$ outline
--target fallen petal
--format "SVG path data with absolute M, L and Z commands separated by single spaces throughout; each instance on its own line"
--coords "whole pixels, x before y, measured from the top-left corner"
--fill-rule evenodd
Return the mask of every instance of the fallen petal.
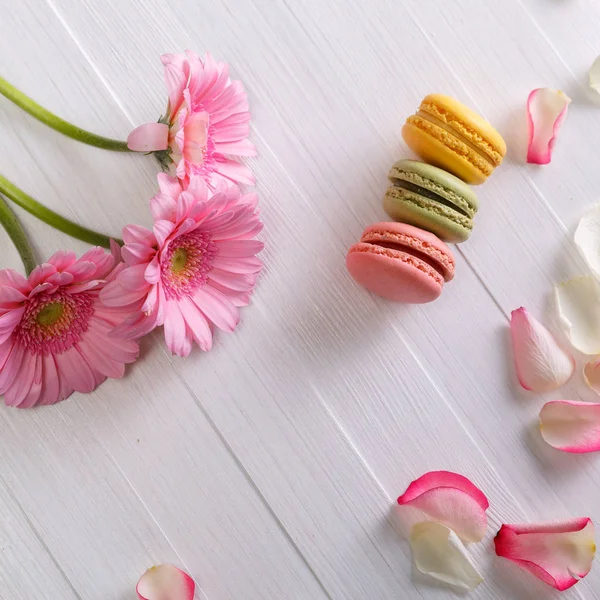
M 557 285 L 555 291 L 557 305 L 561 322 L 572 345 L 578 350 L 587 355 L 593 355 L 600 354 L 600 284 L 594 277 L 579 277 Z
M 600 205 L 598 205 L 584 214 L 579 223 L 574 236 L 574 241 L 582 255 L 595 275 L 600 278 Z
M 545 404 L 539 413 L 541 434 L 545 441 L 550 445 L 565 452 L 576 453 L 584 453 L 600 451 L 600 403 L 593 403 L 564 400 L 556 400 Z
M 578 518 L 569 520 L 542 524 L 520 525 L 503 525 L 494 540 L 496 555 L 509 559 L 547 584 L 560 591 L 570 588 L 589 573 L 595 553 L 594 526 L 590 518 Z
M 150 568 L 144 573 L 137 584 L 136 591 L 140 600 L 193 600 L 195 590 L 195 586 L 194 582 L 189 575 L 177 568 L 171 565 L 158 565 Z
M 589 84 L 592 89 L 600 95 L 600 55 L 594 62 L 591 67 L 588 73 L 589 77 Z
M 584 367 L 584 371 L 583 372 L 585 381 L 588 386 L 592 390 L 597 394 L 600 395 L 600 360 L 596 359 L 587 363 Z
M 487 518 L 485 512 L 489 506 L 486 496 L 472 482 L 462 475 L 445 471 L 434 471 L 426 474 L 411 483 L 404 494 L 398 498 L 398 504 L 405 506 L 412 506 L 422 511 L 434 521 L 447 526 L 451 529 L 463 540 L 467 542 L 478 542 L 482 540 L 487 528 Z
M 464 591 L 470 591 L 474 589 L 484 580 L 473 564 L 464 545 L 456 534 L 446 526 L 429 521 L 418 523 L 412 528 L 409 539 L 415 565 L 420 572 L 446 584 Z
M 567 114 L 568 106 L 572 100 L 561 91 L 544 88 L 539 88 L 532 91 L 528 97 L 527 106 L 529 137 L 527 163 L 548 164 L 551 160 L 552 152 L 558 131 Z
M 542 324 L 529 314 L 524 307 L 512 311 L 510 326 L 516 372 L 521 386 L 528 390 L 541 393 L 557 389 L 566 383 L 571 377 L 575 369 L 576 364 L 574 358 L 560 347 L 552 335 Z
M 161 123 L 147 123 L 136 128 L 128 135 L 127 144 L 128 148 L 133 151 L 146 152 L 165 150 L 168 148 L 168 138 L 169 130 L 168 125 Z

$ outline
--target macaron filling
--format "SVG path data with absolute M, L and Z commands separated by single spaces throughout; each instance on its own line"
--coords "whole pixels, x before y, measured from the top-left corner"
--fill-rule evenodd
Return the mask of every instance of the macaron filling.
M 462 197 L 432 181 L 424 178 L 417 174 L 399 170 L 394 170 L 393 174 L 390 178 L 394 187 L 403 189 L 419 196 L 425 197 L 437 203 L 447 207 L 470 219 L 474 217 L 476 212 Z
M 408 235 L 383 231 L 369 231 L 362 236 L 359 246 L 363 244 L 371 246 L 376 252 L 400 259 L 428 273 L 433 269 L 435 275 L 439 277 L 440 283 L 451 280 L 454 275 L 454 261 L 448 256 L 427 242 Z

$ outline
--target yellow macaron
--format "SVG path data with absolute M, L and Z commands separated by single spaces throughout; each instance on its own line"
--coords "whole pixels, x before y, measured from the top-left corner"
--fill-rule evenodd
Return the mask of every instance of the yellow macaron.
M 496 167 L 500 165 L 506 153 L 506 144 L 501 135 L 481 116 L 451 97 L 439 94 L 431 94 L 424 98 L 417 113 L 408 118 L 402 130 L 402 135 L 408 146 L 424 160 L 453 174 L 467 183 L 476 185 L 483 183 Z

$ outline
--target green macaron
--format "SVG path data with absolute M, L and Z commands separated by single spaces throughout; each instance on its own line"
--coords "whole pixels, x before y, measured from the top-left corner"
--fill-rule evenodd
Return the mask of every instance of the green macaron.
M 400 160 L 393 165 L 388 176 L 392 184 L 386 192 L 383 203 L 384 209 L 392 219 L 430 231 L 446 242 L 459 243 L 469 239 L 473 226 L 473 220 L 478 208 L 478 200 L 471 188 L 461 180 L 443 170 L 420 161 Z

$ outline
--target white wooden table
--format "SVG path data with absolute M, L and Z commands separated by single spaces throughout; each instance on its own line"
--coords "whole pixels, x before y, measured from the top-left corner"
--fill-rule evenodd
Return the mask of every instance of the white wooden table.
M 453 593 L 422 583 L 412 573 L 408 543 L 393 528 L 392 504 L 410 481 L 428 470 L 447 469 L 466 474 L 488 494 L 490 527 L 485 542 L 471 549 L 487 580 L 469 597 L 490 600 L 556 599 L 558 594 L 494 555 L 492 539 L 501 523 L 584 516 L 600 519 L 600 465 L 597 457 L 563 455 L 541 444 L 535 422 L 544 399 L 518 391 L 508 345 L 508 314 L 522 304 L 539 317 L 552 314 L 549 300 L 552 283 L 583 271 L 569 238 L 580 215 L 597 200 L 600 183 L 600 108 L 587 98 L 585 73 L 600 50 L 600 4 L 595 0 L 295 0 L 0 0 L 0 73 L 53 111 L 100 134 L 124 138 L 133 126 L 158 118 L 166 100 L 159 54 L 188 48 L 228 61 L 249 92 L 258 157 L 253 162 L 265 225 L 264 273 L 236 334 L 218 334 L 213 351 L 181 359 L 169 355 L 158 331 L 143 343 L 142 357 L 121 381 L 109 381 L 89 396 L 76 395 L 58 406 L 32 411 L 0 409 L 0 599 L 5 600 L 133 600 L 136 580 L 152 563 L 171 562 L 189 571 L 203 588 L 198 597 L 214 600 L 322 600 L 447 599 Z M 344 267 L 345 252 L 366 225 L 386 217 L 380 205 L 389 165 L 408 154 L 399 134 L 403 122 L 427 92 L 451 93 L 486 116 L 504 134 L 510 149 L 506 162 L 478 192 L 482 203 L 472 239 L 457 249 L 457 276 L 437 302 L 423 307 L 394 305 L 365 293 L 351 281 Z M 112 154 L 63 139 L 0 98 L 0 172 L 58 212 L 116 236 L 124 223 L 150 223 L 147 202 L 156 189 L 156 163 L 148 157 Z M 560 87 L 574 99 L 550 166 L 524 166 L 525 101 L 531 88 Z M 86 248 L 20 213 L 42 259 L 61 248 Z M 600 564 L 563 598 L 600 598 Z M 578 376 L 571 386 L 549 397 L 590 398 Z M 20 265 L 5 235 L 0 234 L 2 267 Z

